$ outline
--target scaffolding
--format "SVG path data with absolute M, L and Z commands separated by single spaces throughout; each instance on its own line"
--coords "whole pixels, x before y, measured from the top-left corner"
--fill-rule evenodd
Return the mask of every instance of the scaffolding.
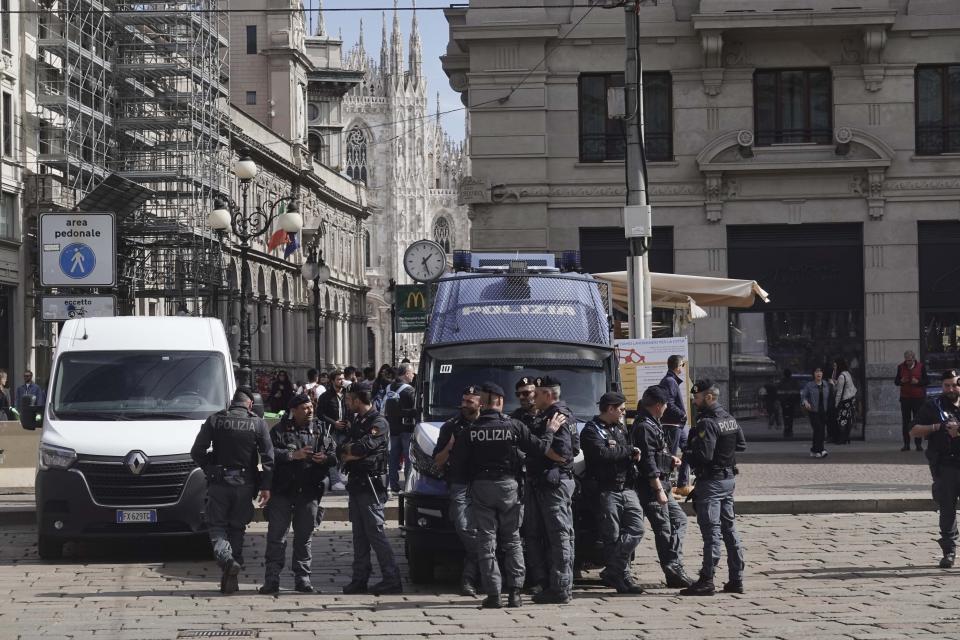
M 70 197 L 64 204 L 70 208 L 112 173 L 153 191 L 150 201 L 118 221 L 120 298 L 132 304 L 135 298 L 157 298 L 169 303 L 168 313 L 185 309 L 195 314 L 218 315 L 217 300 L 225 283 L 220 240 L 207 228 L 206 219 L 216 197 L 229 193 L 229 34 L 225 0 L 195 0 L 191 2 L 141 2 L 82 0 L 61 0 L 42 16 L 37 87 L 40 130 L 38 173 L 53 173 Z

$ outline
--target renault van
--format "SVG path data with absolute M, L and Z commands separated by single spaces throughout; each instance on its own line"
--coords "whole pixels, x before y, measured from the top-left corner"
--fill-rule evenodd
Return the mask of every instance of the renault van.
M 59 337 L 45 404 L 20 411 L 22 427 L 32 429 L 42 426 L 36 482 L 36 506 L 39 555 L 46 560 L 60 558 L 65 541 L 95 538 L 196 535 L 204 531 L 205 476 L 188 455 L 201 425 L 208 416 L 226 407 L 235 386 L 229 346 L 220 320 L 208 318 L 168 317 L 118 317 L 68 320 Z M 26 398 L 23 405 L 34 405 L 36 399 Z

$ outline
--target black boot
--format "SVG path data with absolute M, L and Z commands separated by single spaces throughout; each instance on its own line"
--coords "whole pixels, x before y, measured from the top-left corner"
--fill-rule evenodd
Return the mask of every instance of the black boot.
M 280 592 L 280 587 L 278 582 L 265 582 L 264 585 L 259 588 L 258 591 L 261 595 L 278 595 Z
M 955 561 L 955 554 L 954 550 L 949 552 L 945 552 L 944 555 L 939 564 L 939 568 L 953 568 Z
M 502 603 L 499 594 L 490 594 L 484 599 L 482 603 L 481 608 L 487 609 L 489 608 L 494 609 L 498 609 L 502 608 Z
M 522 606 L 523 602 L 521 593 L 521 589 L 511 588 L 509 594 L 507 607 L 512 608 L 518 608 Z
M 368 592 L 367 581 L 354 580 L 344 586 L 342 592 L 349 595 L 354 594 L 364 594 Z
M 464 577 L 461 581 L 460 592 L 460 596 L 476 597 L 477 593 L 475 586 L 469 578 Z
M 742 581 L 736 582 L 731 581 L 724 584 L 723 589 L 723 593 L 729 593 L 744 594 L 745 592 L 744 587 Z
M 221 593 L 228 595 L 235 593 L 239 590 L 238 575 L 242 567 L 237 561 L 231 558 L 224 565 L 221 583 Z
M 665 571 L 666 585 L 669 588 L 677 588 L 675 589 L 685 588 L 691 586 L 695 581 L 693 578 L 686 574 L 683 567 L 676 567 Z
M 715 593 L 715 587 L 712 579 L 705 579 L 701 576 L 695 583 L 688 587 L 679 591 L 679 595 L 684 596 L 713 596 Z

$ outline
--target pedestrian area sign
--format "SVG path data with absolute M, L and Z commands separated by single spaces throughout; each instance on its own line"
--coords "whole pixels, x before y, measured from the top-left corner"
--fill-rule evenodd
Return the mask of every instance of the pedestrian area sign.
M 95 213 L 78 212 L 74 213 L 41 213 L 39 217 L 41 276 L 41 287 L 113 287 L 116 283 L 116 251 L 115 218 L 113 213 Z

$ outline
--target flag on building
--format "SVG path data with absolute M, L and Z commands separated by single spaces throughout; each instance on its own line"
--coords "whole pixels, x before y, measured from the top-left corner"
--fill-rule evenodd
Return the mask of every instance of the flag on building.
M 272 234 L 268 242 L 267 247 L 268 251 L 271 251 L 281 246 L 285 245 L 290 241 L 289 238 L 288 233 L 281 229 L 279 229 Z
M 284 252 L 284 258 L 287 258 L 295 252 L 300 246 L 297 233 L 293 232 L 287 234 L 288 238 Z

